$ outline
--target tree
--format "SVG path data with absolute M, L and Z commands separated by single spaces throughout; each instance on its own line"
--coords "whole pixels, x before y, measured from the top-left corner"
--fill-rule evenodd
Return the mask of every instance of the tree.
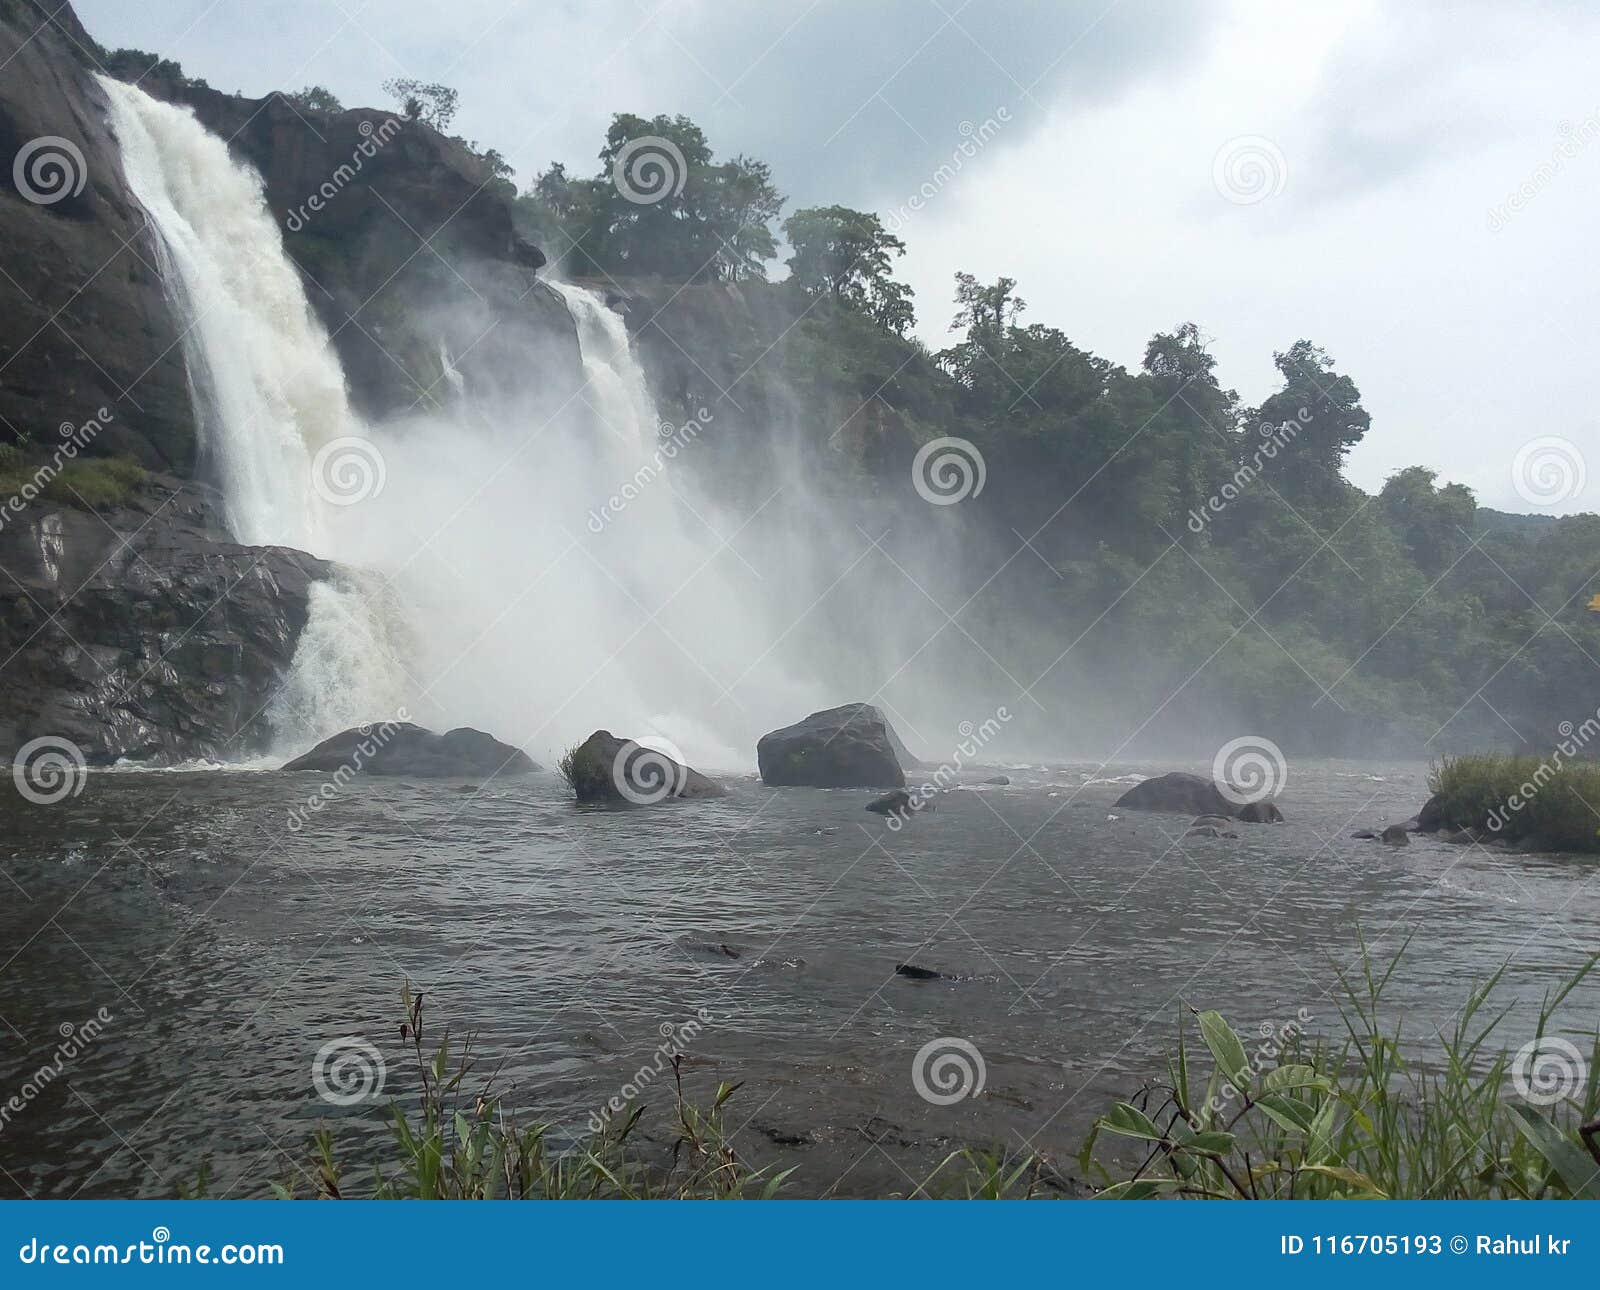
M 1402 469 L 1387 480 L 1377 500 L 1384 517 L 1395 528 L 1412 562 L 1425 573 L 1436 577 L 1450 567 L 1471 542 L 1476 523 L 1476 501 L 1471 490 L 1456 483 L 1437 488 L 1435 471 L 1419 466 Z
M 1308 502 L 1327 502 L 1341 496 L 1348 487 L 1341 476 L 1345 457 L 1370 429 L 1371 417 L 1361 405 L 1359 390 L 1351 379 L 1334 371 L 1332 358 L 1309 341 L 1300 339 L 1286 351 L 1275 353 L 1274 361 L 1284 379 L 1284 388 L 1267 399 L 1256 412 L 1257 429 L 1269 434 L 1281 427 L 1285 445 L 1271 473 L 1285 483 L 1288 489 Z
M 959 307 L 950 329 L 956 332 L 966 326 L 969 332 L 988 328 L 998 331 L 1015 322 L 1016 318 L 1026 307 L 1026 302 L 1012 294 L 1017 284 L 1015 279 L 1003 276 L 991 285 L 980 284 L 972 273 L 957 272 L 955 300 Z
M 443 134 L 448 131 L 458 107 L 458 91 L 439 83 L 424 83 L 413 77 L 387 79 L 382 86 L 384 91 L 396 100 L 405 116 L 429 125 Z
M 342 104 L 333 93 L 323 86 L 313 85 L 285 96 L 291 104 L 301 110 L 332 114 L 340 113 L 344 110 Z
M 793 252 L 788 262 L 793 283 L 807 294 L 828 296 L 841 306 L 866 315 L 887 331 L 901 336 L 914 323 L 911 289 L 891 277 L 891 256 L 904 255 L 904 243 L 884 229 L 877 215 L 839 206 L 800 209 L 782 225 Z

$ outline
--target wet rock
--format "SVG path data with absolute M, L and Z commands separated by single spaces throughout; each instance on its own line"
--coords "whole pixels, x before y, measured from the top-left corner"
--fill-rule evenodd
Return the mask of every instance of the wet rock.
M 1131 788 L 1118 799 L 1115 805 L 1127 809 L 1220 816 L 1232 819 L 1235 809 L 1211 779 L 1184 772 L 1173 772 L 1146 780 Z
M 379 722 L 338 733 L 285 764 L 283 770 L 363 773 L 380 776 L 411 776 L 423 779 L 474 777 L 479 778 L 530 773 L 539 766 L 522 751 L 473 728 L 455 728 L 441 735 L 410 722 Z
M 719 783 L 658 750 L 633 740 L 624 740 L 605 730 L 596 730 L 563 761 L 563 771 L 579 801 L 652 806 L 669 798 L 693 799 L 724 796 L 728 791 Z
M 1378 840 L 1379 834 L 1369 829 L 1363 829 L 1355 832 L 1350 835 L 1354 840 Z
M 1251 802 L 1239 808 L 1235 816 L 1241 821 L 1248 823 L 1281 823 L 1284 819 L 1283 813 L 1272 801 Z
M 935 811 L 936 807 L 934 797 L 927 797 L 902 789 L 898 789 L 882 796 L 867 804 L 865 809 L 881 815 L 908 818 L 915 813 Z
M 1386 845 L 1397 847 L 1409 846 L 1409 833 L 1404 825 L 1393 825 L 1385 828 L 1382 832 L 1379 840 Z
M 715 957 L 733 960 L 737 960 L 742 956 L 740 951 L 724 942 L 716 942 L 692 940 L 680 943 L 685 950 L 706 954 Z
M 1225 829 L 1231 828 L 1234 821 L 1230 817 L 1215 815 L 1200 815 L 1191 821 L 1190 828 L 1202 828 L 1209 827 Z
M 907 963 L 896 963 L 894 971 L 898 975 L 917 980 L 927 980 L 954 979 L 938 971 Z
M 982 783 L 986 785 L 997 786 L 1006 786 L 1010 785 L 1012 781 L 1008 776 L 1002 775 L 996 775 L 983 780 Z
M 1185 840 L 1194 839 L 1237 839 L 1240 835 L 1233 831 L 1209 825 L 1191 828 L 1183 835 Z
M 756 748 L 762 782 L 776 786 L 905 788 L 905 769 L 920 764 L 909 754 L 882 712 L 870 704 L 852 704 L 810 714 L 802 721 L 762 736 Z

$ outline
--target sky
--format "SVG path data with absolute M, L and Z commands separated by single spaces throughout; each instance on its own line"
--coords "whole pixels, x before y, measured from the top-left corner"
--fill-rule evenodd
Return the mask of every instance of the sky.
M 613 112 L 685 113 L 703 127 L 718 157 L 744 153 L 770 162 L 787 207 L 837 203 L 880 212 L 908 245 L 897 271 L 916 291 L 919 336 L 936 348 L 948 343 L 953 273 L 1016 277 L 1029 321 L 1060 327 L 1081 347 L 1135 367 L 1151 334 L 1193 319 L 1210 338 L 1221 381 L 1253 404 L 1277 387 L 1271 355 L 1305 336 L 1324 348 L 1359 386 L 1374 426 L 1348 463 L 1354 482 L 1373 491 L 1396 469 L 1420 463 L 1475 489 L 1483 505 L 1553 514 L 1600 510 L 1600 424 L 1592 392 L 1600 266 L 1590 233 L 1600 200 L 1600 6 L 1557 0 L 1509 6 L 1474 0 L 1165 3 L 1153 0 L 450 0 L 74 0 L 80 18 L 102 44 L 155 50 L 220 89 L 250 94 L 324 84 L 348 106 L 385 103 L 381 82 L 394 75 L 453 84 L 462 95 L 455 130 L 509 158 L 523 184 L 553 159 L 588 175 Z M 1554 453 L 1561 482 L 1520 490 L 1530 453 Z

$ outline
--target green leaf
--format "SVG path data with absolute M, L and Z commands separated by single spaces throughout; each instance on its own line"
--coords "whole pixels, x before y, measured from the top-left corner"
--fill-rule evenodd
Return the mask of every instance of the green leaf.
M 1524 1104 L 1512 1104 L 1510 1108 L 1514 1124 L 1556 1174 L 1574 1198 L 1600 1200 L 1600 1168 L 1579 1145 L 1532 1107 Z
M 1126 1102 L 1117 1102 L 1110 1113 L 1100 1118 L 1099 1125 L 1110 1132 L 1125 1136 L 1152 1141 L 1164 1141 L 1164 1136 L 1160 1129 L 1141 1111 Z
M 1363 1198 L 1388 1199 L 1387 1195 L 1367 1175 L 1347 1167 L 1315 1164 L 1308 1164 L 1301 1167 L 1301 1172 L 1332 1178 L 1358 1190 Z
M 1235 1134 L 1219 1131 L 1208 1131 L 1196 1134 L 1180 1145 L 1185 1150 L 1208 1154 L 1227 1155 L 1232 1151 L 1236 1141 Z
M 1208 1010 L 1199 1012 L 1197 1018 L 1203 1039 L 1224 1076 L 1243 1092 L 1252 1083 L 1252 1074 L 1242 1043 L 1220 1013 Z
M 1309 1134 L 1316 1114 L 1309 1105 L 1284 1093 L 1264 1093 L 1256 1099 L 1255 1105 L 1286 1131 Z
M 1158 1179 L 1136 1179 L 1118 1183 L 1096 1194 L 1096 1199 L 1109 1200 L 1141 1200 L 1169 1194 L 1179 1186 L 1178 1180 Z
M 1330 1081 L 1308 1065 L 1285 1065 L 1268 1072 L 1262 1078 L 1262 1090 L 1285 1092 L 1296 1089 L 1309 1088 L 1326 1089 L 1330 1087 Z

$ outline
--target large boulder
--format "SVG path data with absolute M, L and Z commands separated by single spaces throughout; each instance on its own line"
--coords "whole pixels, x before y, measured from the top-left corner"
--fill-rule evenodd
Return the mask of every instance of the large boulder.
M 680 762 L 664 752 L 636 741 L 622 739 L 605 730 L 597 730 L 562 759 L 560 769 L 579 801 L 650 805 L 672 798 L 691 799 L 726 795 L 726 789 L 719 783 Z
M 1114 805 L 1128 809 L 1177 813 L 1192 813 L 1248 823 L 1278 823 L 1284 820 L 1282 812 L 1274 803 L 1266 801 L 1240 803 L 1230 800 L 1212 779 L 1185 772 L 1172 772 L 1143 781 L 1121 796 Z
M 529 773 L 539 768 L 524 752 L 473 728 L 455 728 L 442 735 L 406 721 L 388 721 L 342 731 L 285 764 L 283 770 L 356 773 L 417 778 L 478 778 Z
M 764 735 L 756 745 L 760 776 L 767 785 L 839 788 L 903 788 L 906 783 L 905 768 L 921 765 L 905 748 L 884 714 L 871 704 L 852 704 L 813 713 L 802 721 Z
M 1173 772 L 1148 779 L 1131 788 L 1118 799 L 1116 806 L 1128 809 L 1235 818 L 1238 813 L 1238 806 L 1226 798 L 1211 779 L 1184 772 Z

